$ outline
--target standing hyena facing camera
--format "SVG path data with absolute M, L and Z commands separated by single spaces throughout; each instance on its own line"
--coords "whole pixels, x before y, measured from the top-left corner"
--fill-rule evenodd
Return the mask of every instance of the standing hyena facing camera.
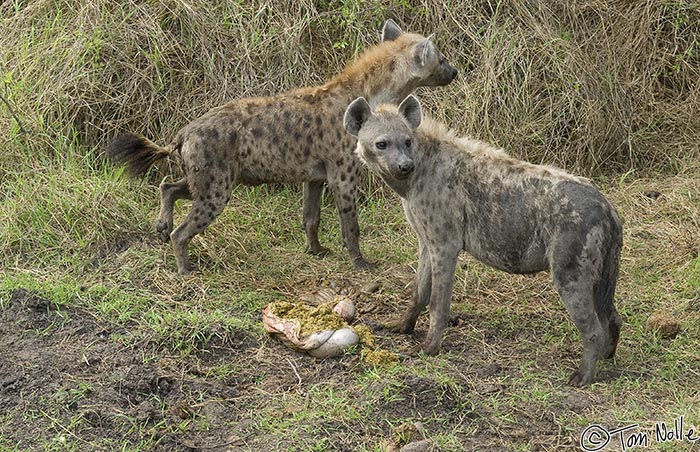
M 185 126 L 168 146 L 160 147 L 145 138 L 130 134 L 119 136 L 108 147 L 107 154 L 115 160 L 127 163 L 131 174 L 143 174 L 156 161 L 173 153 L 180 162 L 186 176 L 175 183 L 161 183 L 161 206 L 155 229 L 165 241 L 172 240 L 179 274 L 190 272 L 187 247 L 192 238 L 206 228 L 225 208 L 234 184 L 290 183 L 303 182 L 303 221 L 309 253 L 321 255 L 328 251 L 317 241 L 323 183 L 327 181 L 334 194 L 340 220 L 342 238 L 356 268 L 372 268 L 360 253 L 356 204 L 357 184 L 361 166 L 354 155 L 355 139 L 344 133 L 342 122 L 344 111 L 349 102 L 359 96 L 365 96 L 374 103 L 400 101 L 419 86 L 445 86 L 454 79 L 457 71 L 446 60 L 430 39 L 417 34 L 405 33 L 390 19 L 382 29 L 382 42 L 364 52 L 342 72 L 321 86 L 302 88 L 269 97 L 235 100 L 212 110 Z M 193 199 L 191 210 L 182 223 L 173 230 L 173 207 L 176 199 Z
M 364 98 L 358 98 L 348 106 L 344 120 L 346 130 L 358 139 L 357 153 L 367 166 L 400 195 L 406 216 L 419 239 L 419 263 L 411 305 L 403 317 L 389 325 L 392 329 L 405 333 L 412 332 L 422 308 L 430 304 L 430 325 L 423 347 L 426 353 L 435 354 L 439 351 L 441 338 L 449 318 L 449 309 L 458 254 L 464 249 L 480 261 L 510 273 L 530 273 L 549 270 L 555 286 L 583 339 L 583 356 L 579 369 L 570 377 L 569 384 L 580 386 L 592 383 L 597 359 L 612 358 L 616 350 L 621 322 L 613 303 L 620 258 L 622 226 L 614 208 L 588 181 L 551 167 L 535 165 L 512 158 L 503 152 L 477 140 L 457 137 L 442 125 L 427 118 L 422 121 L 420 106 L 415 97 L 409 95 L 399 107 L 382 105 L 373 112 Z

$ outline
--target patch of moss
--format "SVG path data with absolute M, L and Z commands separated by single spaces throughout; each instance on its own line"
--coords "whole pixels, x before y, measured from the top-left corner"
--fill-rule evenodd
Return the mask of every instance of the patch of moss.
M 398 362 L 398 357 L 396 353 L 387 350 L 377 349 L 372 350 L 368 349 L 363 349 L 361 352 L 361 359 L 367 364 L 377 367 L 383 368 L 395 366 Z
M 272 303 L 270 307 L 271 312 L 281 318 L 288 319 L 297 319 L 300 324 L 300 329 L 299 334 L 302 336 L 325 330 L 336 330 L 348 325 L 345 321 L 332 311 L 333 306 L 329 304 L 324 304 L 317 306 L 312 306 L 302 303 L 296 303 L 281 301 Z
M 360 339 L 360 343 L 368 347 L 374 348 L 376 344 L 376 341 L 374 337 L 371 332 L 370 328 L 364 325 L 353 326 L 354 331 L 356 332 Z

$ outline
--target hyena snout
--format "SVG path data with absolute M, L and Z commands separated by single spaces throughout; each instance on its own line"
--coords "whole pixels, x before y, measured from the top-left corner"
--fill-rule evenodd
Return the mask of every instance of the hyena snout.
M 398 165 L 398 169 L 399 173 L 400 174 L 406 177 L 412 173 L 415 167 L 415 165 L 413 161 L 412 160 L 408 160 Z
M 438 73 L 433 76 L 432 84 L 435 86 L 445 86 L 449 84 L 457 77 L 458 73 L 457 69 L 450 64 L 445 60 L 441 60 Z
M 394 162 L 389 167 L 389 172 L 395 179 L 403 180 L 409 177 L 413 172 L 415 168 L 415 163 L 411 158 L 407 157 L 403 157 Z
M 452 81 L 457 77 L 458 73 L 457 69 L 448 64 L 448 67 L 446 71 L 447 73 L 447 78 L 449 79 L 448 84 Z

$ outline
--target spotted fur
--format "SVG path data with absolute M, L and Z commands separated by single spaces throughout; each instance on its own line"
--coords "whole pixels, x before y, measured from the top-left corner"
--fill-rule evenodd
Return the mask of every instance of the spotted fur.
M 457 71 L 447 62 L 431 40 L 417 34 L 404 32 L 391 19 L 384 24 L 382 42 L 369 49 L 343 71 L 321 86 L 301 88 L 269 97 L 239 99 L 213 109 L 184 127 L 169 145 L 161 147 L 144 138 L 129 134 L 117 138 L 106 151 L 109 156 L 128 165 L 132 172 L 143 174 L 154 161 L 173 154 L 184 169 L 185 177 L 174 183 L 164 183 L 160 186 L 161 208 L 155 228 L 165 241 L 172 240 L 179 274 L 190 272 L 187 247 L 192 238 L 207 227 L 225 208 L 234 184 L 303 183 L 303 224 L 306 234 L 308 251 L 318 255 L 328 252 L 318 241 L 322 187 L 326 181 L 334 193 L 339 215 L 343 242 L 357 268 L 372 268 L 360 253 L 356 204 L 357 184 L 361 166 L 353 152 L 357 140 L 343 132 L 342 120 L 345 107 L 356 96 L 365 96 L 373 102 L 397 102 L 419 86 L 440 86 L 451 83 Z M 193 199 L 192 208 L 182 223 L 173 231 L 173 207 L 176 200 Z
M 346 131 L 358 138 L 357 152 L 362 161 L 400 195 L 406 217 L 419 238 L 419 263 L 411 305 L 404 315 L 390 325 L 395 330 L 406 333 L 412 332 L 420 312 L 426 305 L 430 305 L 430 325 L 423 347 L 427 354 L 437 354 L 449 317 L 449 309 L 458 254 L 464 249 L 480 261 L 509 273 L 530 273 L 549 270 L 556 288 L 583 339 L 583 355 L 579 369 L 569 379 L 570 384 L 580 386 L 592 383 L 597 359 L 613 357 L 617 346 L 621 322 L 613 303 L 619 265 L 622 240 L 622 226 L 615 209 L 587 179 L 574 176 L 554 167 L 531 164 L 511 157 L 501 150 L 475 139 L 457 136 L 443 125 L 428 118 L 422 119 L 419 102 L 411 95 L 398 106 L 382 105 L 373 110 L 362 97 L 351 103 L 345 114 Z

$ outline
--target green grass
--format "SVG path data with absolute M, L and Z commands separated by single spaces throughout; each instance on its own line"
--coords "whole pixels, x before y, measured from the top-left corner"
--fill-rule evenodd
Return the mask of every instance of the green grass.
M 700 320 L 693 303 L 697 293 L 697 254 L 656 247 L 656 240 L 678 243 L 693 226 L 696 214 L 694 177 L 658 182 L 671 201 L 641 213 L 635 195 L 642 180 L 611 187 L 609 193 L 626 220 L 625 249 L 617 305 L 625 322 L 616 365 L 605 363 L 599 371 L 622 369 L 622 374 L 573 393 L 595 402 L 583 404 L 583 412 L 562 408 L 572 391 L 562 384 L 578 361 L 579 337 L 544 273 L 535 277 L 508 276 L 463 257 L 457 276 L 453 311 L 465 315 L 464 326 L 448 329 L 446 340 L 458 348 L 434 358 L 411 352 L 411 339 L 379 336 L 381 344 L 403 356 L 400 366 L 387 370 L 367 368 L 350 355 L 342 369 L 323 375 L 301 356 L 290 355 L 302 379 L 302 386 L 273 385 L 268 370 L 281 367 L 293 372 L 283 355 L 272 365 L 270 351 L 286 353 L 269 340 L 259 324 L 260 309 L 271 301 L 293 297 L 331 280 L 360 285 L 365 276 L 353 273 L 341 247 L 332 198 L 324 197 L 322 239 L 334 252 L 323 260 L 304 254 L 299 187 L 237 188 L 225 214 L 190 245 L 194 262 L 201 271 L 186 279 L 176 275 L 170 245 L 157 242 L 151 224 L 158 208 L 156 190 L 149 184 L 127 179 L 117 170 L 102 166 L 93 157 L 81 158 L 79 149 L 66 143 L 62 159 L 37 159 L 44 171 L 7 173 L 2 183 L 6 194 L 0 215 L 21 221 L 4 230 L 0 240 L 4 262 L 0 287 L 0 309 L 9 309 L 9 296 L 21 287 L 51 302 L 59 314 L 39 335 L 46 335 L 70 323 L 69 308 L 85 309 L 106 325 L 127 328 L 129 333 L 112 339 L 136 350 L 146 341 L 152 348 L 142 351 L 144 362 L 158 363 L 166 355 L 202 366 L 205 377 L 227 383 L 247 375 L 254 391 L 270 402 L 257 410 L 241 437 L 266 437 L 273 450 L 328 450 L 348 435 L 361 450 L 375 450 L 397 425 L 419 421 L 443 450 L 462 450 L 465 439 L 487 427 L 514 433 L 492 444 L 505 450 L 535 450 L 532 441 L 518 436 L 526 412 L 555 412 L 559 439 L 572 442 L 587 424 L 667 421 L 682 413 L 696 423 L 698 378 L 694 358 L 700 338 Z M 26 412 L 50 425 L 42 450 L 81 450 L 87 440 L 92 446 L 141 451 L 157 445 L 161 437 L 151 431 L 181 433 L 214 429 L 220 425 L 205 413 L 177 424 L 164 420 L 153 426 L 126 419 L 123 425 L 132 436 L 82 440 L 87 424 L 61 408 L 90 394 L 92 383 L 78 380 L 47 399 L 57 412 Z M 380 262 L 378 301 L 400 302 L 412 277 L 407 265 L 415 266 L 415 241 L 394 198 L 375 193 L 362 208 L 361 221 L 368 237 L 362 242 L 367 255 Z M 212 345 L 236 346 L 242 333 L 255 340 L 266 357 L 260 377 L 250 377 L 252 356 L 240 361 L 220 361 Z M 683 316 L 681 335 L 671 340 L 647 330 L 646 317 L 661 308 Z M 501 372 L 481 378 L 477 371 L 492 362 L 500 362 Z M 634 235 L 657 224 L 664 224 L 649 241 Z M 214 394 L 203 393 L 193 399 L 208 403 Z M 246 398 L 241 416 L 257 404 Z M 182 217 L 188 203 L 177 207 L 176 217 Z M 13 441 L 2 431 L 2 447 Z M 428 385 L 422 390 L 410 387 L 411 382 Z
M 359 451 L 381 451 L 383 442 L 401 439 L 397 427 L 419 421 L 441 450 L 560 450 L 576 446 L 580 432 L 592 422 L 614 427 L 636 422 L 647 428 L 684 414 L 688 423 L 698 424 L 700 378 L 696 364 L 700 338 L 700 303 L 698 123 L 697 5 L 675 2 L 591 6 L 591 19 L 565 4 L 560 18 L 549 4 L 526 10 L 516 2 L 412 5 L 407 2 L 296 2 L 274 8 L 249 2 L 184 2 L 123 5 L 99 0 L 71 6 L 68 2 L 4 2 L 0 8 L 0 93 L 17 115 L 0 103 L 0 319 L 9 327 L 50 310 L 47 323 L 30 323 L 25 335 L 6 344 L 1 371 L 22 364 L 29 377 L 42 358 L 20 356 L 29 340 L 69 353 L 74 345 L 87 357 L 102 343 L 126 363 L 112 365 L 110 354 L 102 356 L 104 368 L 71 368 L 37 394 L 28 391 L 0 417 L 0 451 L 172 450 L 171 437 L 184 444 L 240 450 L 321 451 L 347 446 Z M 381 323 L 405 307 L 416 262 L 416 238 L 404 218 L 398 198 L 370 176 L 360 214 L 363 253 L 380 267 L 376 274 L 355 273 L 342 246 L 332 194 L 323 195 L 321 242 L 333 252 L 322 260 L 304 253 L 300 186 L 238 187 L 221 217 L 191 242 L 190 257 L 198 272 L 184 279 L 176 274 L 172 246 L 159 242 L 154 231 L 160 175 L 156 170 L 144 181 L 133 181 L 101 159 L 101 147 L 115 132 L 128 129 L 165 143 L 186 121 L 229 98 L 265 94 L 319 81 L 337 70 L 358 51 L 374 41 L 382 18 L 392 16 L 408 29 L 437 33 L 438 44 L 462 77 L 441 91 L 420 92 L 427 109 L 456 128 L 491 140 L 532 161 L 555 162 L 595 177 L 618 209 L 625 224 L 624 249 L 616 304 L 625 324 L 615 362 L 600 364 L 597 383 L 580 391 L 563 385 L 579 360 L 580 340 L 547 276 L 509 276 L 463 257 L 457 271 L 452 311 L 459 321 L 446 332 L 446 351 L 434 358 L 416 351 L 427 325 L 422 318 L 415 338 L 377 332 L 380 347 L 399 353 L 400 363 L 392 369 L 368 368 L 355 353 L 324 362 L 291 352 L 265 334 L 259 316 L 265 304 L 329 286 L 355 290 L 372 279 L 381 283 L 378 293 L 360 298 L 361 322 Z M 682 323 L 676 338 L 663 337 L 646 326 L 650 314 L 668 312 Z M 162 394 L 128 373 L 135 368 L 150 377 L 171 379 L 176 389 Z M 87 319 L 95 322 L 95 333 L 85 343 L 76 343 L 68 333 Z M 16 306 L 21 289 L 48 304 Z M 126 385 L 119 403 L 95 398 Z M 96 423 L 89 411 L 102 404 L 106 427 Z M 676 450 L 688 444 L 653 444 L 650 450 Z M 182 219 L 190 203 L 181 201 L 176 208 L 175 221 Z M 180 402 L 191 408 L 192 415 L 172 414 Z M 642 194 L 651 189 L 663 194 L 656 202 Z M 12 398 L 11 382 L 0 394 Z

